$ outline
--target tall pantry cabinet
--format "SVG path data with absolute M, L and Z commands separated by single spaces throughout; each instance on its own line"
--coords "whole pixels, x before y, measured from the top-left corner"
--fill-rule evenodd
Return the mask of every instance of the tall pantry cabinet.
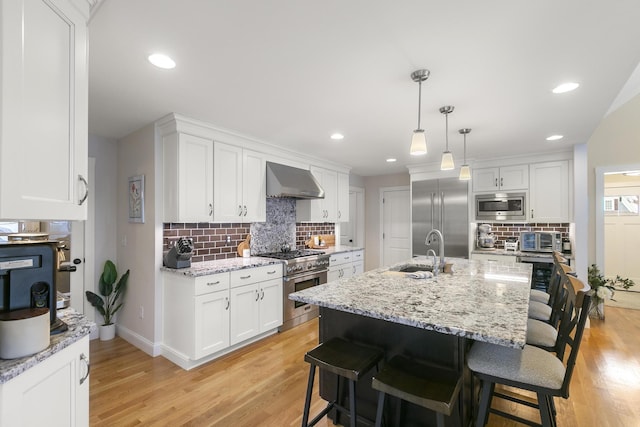
M 51 219 L 86 220 L 88 144 L 87 20 L 89 16 L 89 1 L 83 0 L 0 0 L 0 97 L 0 219 Z

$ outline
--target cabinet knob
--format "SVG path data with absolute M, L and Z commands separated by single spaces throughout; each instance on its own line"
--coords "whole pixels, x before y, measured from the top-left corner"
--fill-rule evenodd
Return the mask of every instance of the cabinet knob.
M 80 356 L 80 360 L 85 363 L 86 367 L 87 367 L 86 374 L 80 379 L 79 384 L 81 385 L 86 381 L 89 376 L 90 372 L 90 368 L 91 366 L 89 361 L 87 357 L 83 352 Z

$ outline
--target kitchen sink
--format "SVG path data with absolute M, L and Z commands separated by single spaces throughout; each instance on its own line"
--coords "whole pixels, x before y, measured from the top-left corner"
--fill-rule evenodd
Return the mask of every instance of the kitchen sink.
M 402 272 L 422 272 L 426 271 L 430 272 L 434 270 L 432 265 L 417 264 L 408 264 L 406 265 L 402 265 L 398 267 L 392 269 L 392 270 Z

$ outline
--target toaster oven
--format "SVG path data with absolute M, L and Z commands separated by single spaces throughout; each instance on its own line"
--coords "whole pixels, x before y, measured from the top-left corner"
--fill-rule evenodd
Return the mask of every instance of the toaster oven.
M 562 236 L 560 232 L 531 231 L 533 232 L 521 232 L 520 241 L 520 250 L 523 252 L 547 252 L 562 251 Z

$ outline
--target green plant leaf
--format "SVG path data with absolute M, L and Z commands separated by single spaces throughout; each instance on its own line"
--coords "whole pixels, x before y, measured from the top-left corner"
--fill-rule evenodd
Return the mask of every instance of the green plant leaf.
M 87 299 L 92 306 L 95 307 L 99 309 L 103 309 L 104 303 L 103 299 L 101 297 L 94 293 L 90 291 L 86 291 L 86 295 Z
M 107 260 L 105 263 L 103 270 L 102 276 L 101 276 L 106 284 L 108 284 L 113 285 L 115 282 L 117 278 L 117 271 L 115 265 L 111 260 Z

